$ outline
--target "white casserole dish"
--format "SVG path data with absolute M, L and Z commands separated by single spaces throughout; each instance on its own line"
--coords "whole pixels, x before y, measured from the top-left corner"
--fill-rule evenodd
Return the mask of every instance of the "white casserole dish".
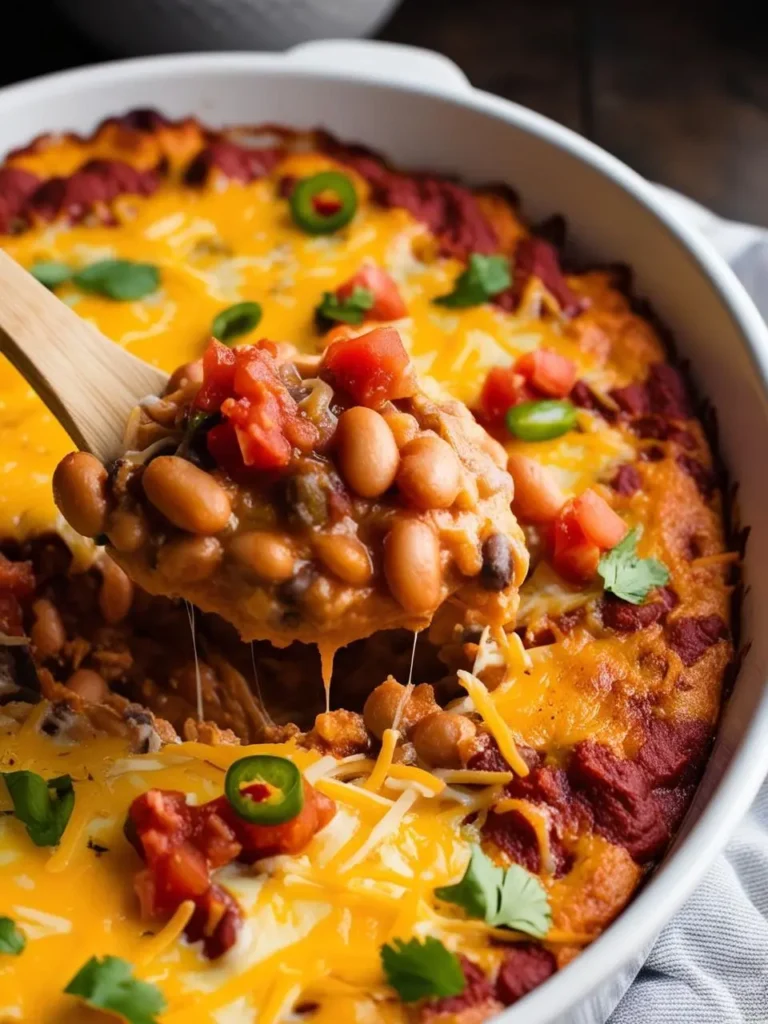
M 23 144 L 41 132 L 55 130 L 90 132 L 103 117 L 135 107 L 155 106 L 172 117 L 194 113 L 212 124 L 275 122 L 302 127 L 322 125 L 345 139 L 368 143 L 402 166 L 437 169 L 477 182 L 505 180 L 518 190 L 529 219 L 560 211 L 566 216 L 579 253 L 597 262 L 621 261 L 634 268 L 637 294 L 647 297 L 676 336 L 680 353 L 691 362 L 694 379 L 718 411 L 721 450 L 733 480 L 738 480 L 741 521 L 752 526 L 746 561 L 747 599 L 744 607 L 743 636 L 752 643 L 723 716 L 713 757 L 678 839 L 661 868 L 614 925 L 577 960 L 499 1018 L 509 1024 L 596 1024 L 607 1016 L 637 970 L 657 933 L 696 885 L 748 807 L 768 769 L 768 628 L 760 629 L 759 609 L 768 607 L 768 511 L 768 475 L 763 445 L 768 437 L 768 330 L 740 283 L 707 242 L 673 217 L 654 187 L 600 149 L 557 124 L 516 105 L 473 89 L 458 68 L 440 56 L 400 46 L 369 43 L 321 43 L 304 45 L 284 55 L 236 54 L 174 56 L 122 62 L 54 75 L 0 91 L 0 153 Z

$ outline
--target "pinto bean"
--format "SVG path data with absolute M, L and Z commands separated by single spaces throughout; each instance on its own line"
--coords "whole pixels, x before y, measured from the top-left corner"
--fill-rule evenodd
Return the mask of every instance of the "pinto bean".
M 355 586 L 363 586 L 371 579 L 372 567 L 369 553 L 365 546 L 357 537 L 340 534 L 317 534 L 313 541 L 316 553 L 327 568 L 340 579 Z
M 266 531 L 252 531 L 238 536 L 232 540 L 229 549 L 234 558 L 261 578 L 273 582 L 283 582 L 293 577 L 296 555 L 286 539 L 279 534 Z
M 390 677 L 372 691 L 367 698 L 363 710 L 364 723 L 369 732 L 380 740 L 385 730 L 392 727 L 398 710 L 404 697 L 406 687 Z M 406 735 L 420 720 L 438 711 L 439 707 L 435 701 L 433 688 L 428 684 L 420 684 L 413 689 L 409 698 L 404 704 L 400 720 L 400 731 Z
M 79 533 L 88 537 L 94 537 L 104 532 L 108 508 L 107 495 L 107 472 L 99 461 L 91 454 L 84 452 L 75 452 L 65 456 L 57 466 L 53 476 L 53 490 L 55 503 L 69 524 Z
M 483 561 L 480 578 L 481 584 L 485 589 L 492 591 L 501 591 L 508 586 L 513 576 L 514 565 L 510 541 L 505 535 L 497 532 L 490 535 L 483 544 L 482 551 Z
M 388 585 L 394 597 L 406 611 L 419 614 L 434 610 L 439 604 L 441 592 L 441 579 L 440 549 L 437 536 L 428 524 L 416 519 L 397 519 L 384 541 L 384 570 Z
M 555 519 L 565 501 L 565 497 L 550 471 L 535 459 L 518 453 L 511 453 L 508 458 L 508 470 L 514 481 L 515 491 L 513 502 L 513 511 L 523 522 L 546 523 Z
M 185 364 L 177 368 L 170 377 L 166 389 L 166 394 L 172 394 L 188 384 L 197 385 L 202 385 L 203 381 L 203 372 L 202 359 Z
M 335 439 L 339 469 L 345 481 L 354 492 L 362 497 L 375 498 L 384 493 L 394 482 L 399 463 L 399 452 L 391 430 L 384 419 L 378 412 L 363 406 L 356 406 L 345 411 L 339 418 Z
M 420 759 L 432 768 L 460 768 L 465 762 L 463 755 L 468 749 L 477 731 L 475 724 L 466 716 L 441 710 L 429 715 L 418 722 L 411 732 L 411 740 Z
M 68 678 L 65 685 L 84 701 L 92 703 L 99 703 L 105 700 L 109 692 L 106 682 L 98 672 L 85 668 L 80 668 Z
M 106 622 L 111 625 L 116 625 L 126 617 L 132 605 L 134 593 L 133 583 L 122 569 L 110 558 L 105 556 L 99 566 L 102 576 L 102 583 L 99 591 L 98 602 L 100 610 Z
M 110 542 L 117 551 L 128 553 L 132 553 L 140 549 L 146 542 L 148 538 L 148 533 L 146 521 L 140 512 L 132 512 L 122 509 L 117 509 L 109 518 L 106 531 Z
M 458 458 L 450 444 L 436 435 L 427 434 L 413 439 L 402 449 L 400 465 L 396 479 L 397 486 L 408 503 L 420 509 L 449 508 L 455 501 L 462 483 L 462 468 Z
M 53 657 L 59 654 L 66 640 L 66 632 L 58 611 L 51 601 L 42 598 L 35 601 L 31 608 L 36 619 L 30 629 L 30 637 L 39 655 L 44 658 Z
M 159 456 L 148 465 L 142 477 L 142 482 L 147 498 L 171 523 L 181 529 L 195 534 L 208 535 L 217 533 L 225 527 L 231 514 L 231 504 L 228 495 L 212 476 L 186 460 L 176 456 Z
M 208 536 L 188 536 L 174 540 L 164 545 L 160 550 L 158 556 L 158 568 L 165 577 L 177 583 L 196 583 L 208 578 L 218 566 L 222 557 L 222 546 L 216 538 Z
M 392 431 L 397 447 L 401 449 L 416 437 L 419 431 L 419 424 L 415 417 L 392 407 L 382 410 L 381 414 Z

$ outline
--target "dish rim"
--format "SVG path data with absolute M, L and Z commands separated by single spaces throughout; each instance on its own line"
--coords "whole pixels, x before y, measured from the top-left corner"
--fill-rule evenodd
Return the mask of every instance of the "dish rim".
M 768 408 L 768 328 L 742 284 L 710 242 L 670 211 L 653 185 L 618 159 L 565 126 L 516 103 L 471 87 L 457 68 L 453 87 L 445 81 L 420 83 L 366 68 L 321 70 L 315 62 L 303 67 L 299 48 L 286 54 L 236 52 L 176 54 L 120 60 L 47 74 L 0 90 L 0 112 L 55 94 L 61 98 L 70 86 L 115 88 L 146 74 L 171 78 L 193 71 L 204 76 L 265 72 L 296 79 L 331 81 L 351 85 L 361 82 L 380 90 L 434 97 L 511 124 L 590 166 L 643 208 L 675 242 L 681 257 L 694 263 L 713 290 L 743 342 L 764 402 Z M 768 770 L 768 697 L 765 693 L 750 723 L 746 726 L 719 780 L 683 840 L 677 839 L 659 867 L 607 930 L 571 963 L 519 1003 L 503 1011 L 495 1020 L 509 1024 L 551 1024 L 594 994 L 633 959 L 641 955 L 699 883 L 753 801 Z

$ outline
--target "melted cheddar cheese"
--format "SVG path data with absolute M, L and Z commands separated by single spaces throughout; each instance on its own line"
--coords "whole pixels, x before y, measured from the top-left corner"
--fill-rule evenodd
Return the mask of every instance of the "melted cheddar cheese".
M 18 730 L 0 711 L 0 771 L 23 766 L 49 777 L 67 772 L 75 779 L 76 807 L 58 850 L 37 849 L 11 814 L 6 791 L 0 785 L 0 913 L 13 917 L 28 937 L 21 957 L 0 957 L 0 1021 L 61 1024 L 83 1020 L 82 1007 L 61 991 L 89 955 L 118 955 L 136 965 L 137 975 L 160 986 L 170 1006 L 162 1022 L 278 1023 L 300 999 L 318 1004 L 312 1024 L 400 1022 L 406 1015 L 384 984 L 378 948 L 393 937 L 436 935 L 489 970 L 499 960 L 485 924 L 436 913 L 430 891 L 461 876 L 470 838 L 513 774 L 470 770 L 427 773 L 392 762 L 395 737 L 389 737 L 378 759 L 335 761 L 292 745 L 236 747 L 183 743 L 137 757 L 116 737 L 65 747 L 36 732 L 33 718 Z M 650 364 L 664 358 L 661 341 L 602 271 L 567 278 L 570 287 L 592 304 L 571 322 L 551 312 L 552 299 L 534 278 L 515 314 L 491 304 L 448 310 L 432 300 L 450 291 L 463 264 L 437 255 L 431 232 L 407 211 L 369 203 L 368 184 L 348 169 L 362 200 L 352 224 L 338 235 L 311 238 L 296 227 L 276 186 L 283 176 L 305 176 L 339 164 L 321 152 L 287 154 L 267 177 L 244 185 L 213 174 L 203 187 L 184 186 L 180 171 L 203 144 L 200 130 L 192 121 L 139 134 L 108 123 L 90 141 L 56 137 L 11 158 L 10 165 L 45 177 L 71 174 L 91 158 L 120 159 L 147 170 L 166 157 L 170 171 L 149 197 L 122 196 L 110 206 L 113 223 L 39 224 L 1 244 L 25 268 L 41 260 L 60 260 L 75 268 L 113 257 L 154 263 L 162 273 L 160 290 L 138 301 L 119 303 L 62 284 L 57 294 L 116 343 L 167 371 L 202 355 L 215 314 L 238 301 L 257 300 L 264 311 L 256 336 L 287 341 L 312 354 L 323 347 L 312 314 L 322 298 L 371 260 L 393 275 L 409 311 L 397 325 L 419 373 L 471 406 L 489 369 L 542 346 L 573 359 L 580 377 L 600 396 L 645 377 Z M 541 558 L 521 591 L 520 625 L 548 638 L 526 653 L 516 643 L 501 645 L 508 669 L 505 683 L 492 693 L 472 675 L 460 707 L 477 713 L 519 776 L 528 770 L 516 746 L 534 748 L 557 766 L 582 740 L 592 740 L 627 758 L 636 754 L 647 712 L 715 722 L 729 646 L 722 644 L 690 668 L 667 648 L 659 625 L 627 635 L 605 630 L 596 614 L 599 586 L 571 587 Z M 184 910 L 163 928 L 141 921 L 130 881 L 139 861 L 121 832 L 127 809 L 135 796 L 151 787 L 181 789 L 199 802 L 220 795 L 226 765 L 245 754 L 267 751 L 290 757 L 338 807 L 337 815 L 301 856 L 224 869 L 217 877 L 240 901 L 248 919 L 237 946 L 213 964 L 183 940 Z M 622 426 L 580 409 L 578 431 L 544 443 L 505 442 L 549 466 L 567 498 L 597 486 L 630 525 L 643 526 L 640 554 L 664 560 L 679 601 L 674 616 L 728 615 L 728 564 L 719 506 L 705 502 L 673 459 L 640 460 L 651 444 Z M 51 472 L 72 444 L 16 371 L 0 358 L 0 539 L 23 539 L 55 529 L 86 563 L 93 545 L 75 539 L 61 521 L 51 498 Z M 518 799 L 504 806 L 525 815 L 536 835 L 555 922 L 547 940 L 561 964 L 605 927 L 629 898 L 643 874 L 624 848 L 588 829 L 566 835 L 573 864 L 562 878 L 553 877 L 547 812 Z M 620 465 L 636 465 L 643 486 L 631 497 L 611 493 L 606 486 Z M 702 430 L 688 423 L 699 460 L 711 465 Z M 557 624 L 561 615 L 580 608 L 584 618 L 566 634 Z M 525 230 L 507 209 L 505 230 L 512 240 Z M 701 558 L 690 557 L 693 536 Z M 474 813 L 477 825 L 461 826 Z
M 406 787 L 373 792 L 362 785 L 372 763 L 340 762 L 290 744 L 209 747 L 199 743 L 170 744 L 153 754 L 131 755 L 125 740 L 111 737 L 73 744 L 54 741 L 38 730 L 42 706 L 20 728 L 0 712 L 0 773 L 22 765 L 46 778 L 68 773 L 74 781 L 75 807 L 58 848 L 36 848 L 16 818 L 5 786 L 0 787 L 0 914 L 11 916 L 28 938 L 23 955 L 0 957 L 0 1021 L 68 1022 L 82 1019 L 82 1007 L 62 990 L 90 955 L 116 955 L 136 965 L 136 975 L 159 986 L 168 1002 L 162 1023 L 244 1021 L 259 1008 L 259 1024 L 276 1024 L 298 998 L 320 1002 L 320 1013 L 312 1020 L 349 1022 L 405 1020 L 384 983 L 379 958 L 379 946 L 397 936 L 438 935 L 449 948 L 468 950 L 490 965 L 495 954 L 485 946 L 484 928 L 465 930 L 460 922 L 432 910 L 431 890 L 460 876 L 467 861 L 467 835 L 459 825 L 468 812 L 462 791 L 432 785 L 431 792 L 393 765 L 391 777 Z M 238 758 L 258 753 L 278 754 L 294 761 L 320 790 L 337 801 L 337 815 L 300 855 L 275 857 L 251 867 L 231 865 L 214 876 L 237 898 L 247 917 L 235 947 L 218 961 L 209 961 L 181 938 L 183 911 L 165 925 L 141 920 L 131 880 L 141 863 L 122 832 L 131 800 L 149 788 L 181 790 L 195 803 L 221 796 L 226 768 Z M 476 790 L 477 808 L 495 798 L 495 788 Z M 344 769 L 354 768 L 361 778 L 343 781 Z M 573 941 L 573 936 L 553 932 L 553 941 Z

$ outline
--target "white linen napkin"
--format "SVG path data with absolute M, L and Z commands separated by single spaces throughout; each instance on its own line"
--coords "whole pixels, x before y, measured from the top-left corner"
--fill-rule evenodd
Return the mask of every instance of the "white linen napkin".
M 640 972 L 609 1018 L 609 1024 L 768 1024 L 768 786 L 767 782 L 734 837 L 694 894 L 659 936 Z M 706 235 L 734 269 L 762 313 L 768 320 L 768 231 L 755 226 L 726 221 L 691 200 L 665 188 L 659 188 L 673 212 Z

